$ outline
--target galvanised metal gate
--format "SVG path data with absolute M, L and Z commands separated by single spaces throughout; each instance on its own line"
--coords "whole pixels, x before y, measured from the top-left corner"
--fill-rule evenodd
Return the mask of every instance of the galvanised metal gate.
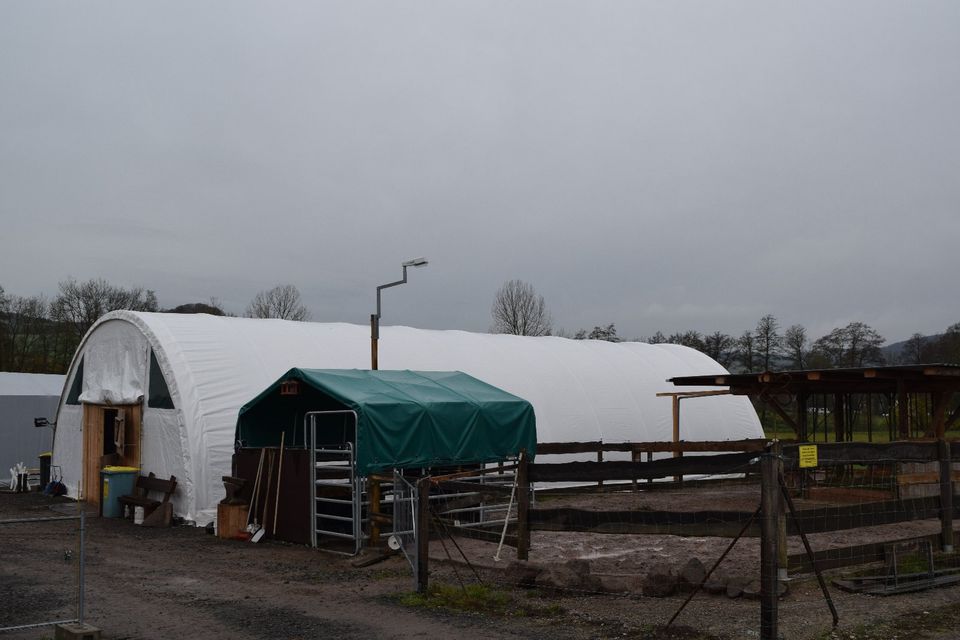
M 357 475 L 355 445 L 350 436 L 356 432 L 357 414 L 349 410 L 307 412 L 305 416 L 305 429 L 309 435 L 309 445 L 311 453 L 310 475 L 311 489 L 311 545 L 316 548 L 324 537 L 352 542 L 352 551 L 346 555 L 356 555 L 362 547 L 365 539 L 366 499 L 366 479 Z M 352 420 L 352 434 L 345 425 L 338 442 L 322 442 L 317 431 L 319 417 L 336 415 Z M 334 552 L 345 553 L 332 548 Z

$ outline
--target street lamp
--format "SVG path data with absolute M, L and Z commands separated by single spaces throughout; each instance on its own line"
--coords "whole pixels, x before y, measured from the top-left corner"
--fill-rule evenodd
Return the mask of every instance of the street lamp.
M 378 354 L 379 322 L 381 315 L 381 291 L 386 288 L 392 287 L 407 283 L 407 271 L 408 267 L 420 267 L 428 265 L 427 259 L 423 257 L 418 257 L 401 263 L 403 271 L 403 276 L 401 280 L 381 285 L 376 288 L 376 313 L 371 315 L 371 370 L 378 370 Z

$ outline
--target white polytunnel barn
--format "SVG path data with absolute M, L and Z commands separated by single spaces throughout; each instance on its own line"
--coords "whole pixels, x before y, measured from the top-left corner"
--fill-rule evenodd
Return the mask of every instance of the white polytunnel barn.
M 100 465 L 106 462 L 135 466 L 164 478 L 177 476 L 174 513 L 202 525 L 212 520 L 224 491 L 221 476 L 230 475 L 238 410 L 293 367 L 333 369 L 369 369 L 370 327 L 361 325 L 120 311 L 104 315 L 86 334 L 72 361 L 58 411 L 53 463 L 61 466 L 70 495 L 97 502 Z M 608 342 L 419 329 L 398 326 L 380 328 L 379 369 L 435 371 L 461 371 L 530 402 L 535 409 L 538 442 L 599 441 L 663 441 L 672 439 L 671 400 L 655 394 L 673 389 L 667 377 L 725 373 L 725 369 L 706 355 L 680 345 Z M 763 437 L 757 415 L 746 398 L 721 395 L 684 404 L 681 437 L 686 440 L 734 440 Z

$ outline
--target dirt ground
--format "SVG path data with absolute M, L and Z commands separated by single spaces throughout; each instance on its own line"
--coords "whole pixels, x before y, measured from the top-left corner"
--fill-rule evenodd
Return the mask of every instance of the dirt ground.
M 103 638 L 317 638 L 552 638 L 576 640 L 588 638 L 694 638 L 735 640 L 758 637 L 759 602 L 699 594 L 676 621 L 682 628 L 675 636 L 654 633 L 680 606 L 685 596 L 658 598 L 570 593 L 557 594 L 510 588 L 493 559 L 494 545 L 460 540 L 484 580 L 506 593 L 512 605 L 487 612 L 462 612 L 405 605 L 400 599 L 413 588 L 410 566 L 399 555 L 365 568 L 353 568 L 351 559 L 302 547 L 270 542 L 257 544 L 220 540 L 199 528 L 147 529 L 123 520 L 89 518 L 86 551 L 86 619 L 103 630 Z M 76 522 L 0 525 L 0 627 L 72 617 L 76 601 Z M 664 535 L 660 541 L 640 540 L 650 536 L 614 536 L 535 533 L 530 560 L 550 563 L 573 557 L 594 557 L 593 571 L 631 573 L 646 559 L 701 553 L 711 539 L 683 539 Z M 905 596 L 874 598 L 832 591 L 842 622 L 835 638 L 865 637 L 861 626 L 884 620 L 904 622 L 960 604 L 960 586 Z M 830 615 L 814 582 L 808 579 L 792 582 L 790 592 L 780 603 L 780 630 L 784 638 L 830 638 Z M 0 520 L 60 515 L 50 507 L 73 508 L 73 503 L 36 494 L 0 494 Z M 470 583 L 476 580 L 465 566 L 433 561 L 431 582 L 456 585 L 459 576 Z M 0 638 L 52 638 L 52 627 L 2 634 Z M 954 638 L 957 633 L 933 631 L 895 637 Z M 430 554 L 436 559 L 445 557 L 445 549 L 433 542 Z M 504 549 L 503 558 L 512 558 L 513 549 Z M 680 544 L 700 545 L 699 551 Z

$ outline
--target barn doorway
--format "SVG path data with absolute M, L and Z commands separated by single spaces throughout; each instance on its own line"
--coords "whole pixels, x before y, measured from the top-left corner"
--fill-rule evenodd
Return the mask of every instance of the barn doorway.
M 111 406 L 83 404 L 83 475 L 79 498 L 97 506 L 101 504 L 100 470 L 105 466 L 111 465 L 139 467 L 141 459 L 141 424 L 142 408 L 140 404 Z

